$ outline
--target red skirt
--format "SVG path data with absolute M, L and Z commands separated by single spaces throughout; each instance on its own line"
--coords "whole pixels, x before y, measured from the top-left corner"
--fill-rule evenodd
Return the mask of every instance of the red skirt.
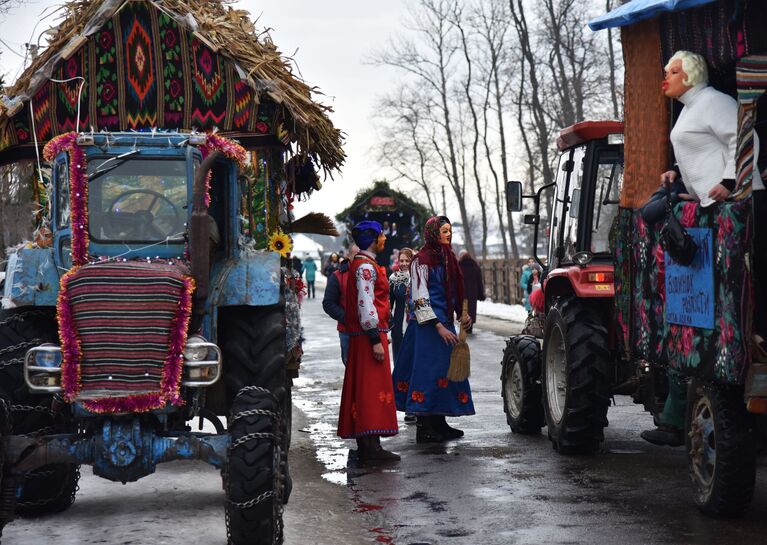
M 371 344 L 366 335 L 351 335 L 348 359 L 344 379 L 337 434 L 343 438 L 355 438 L 372 435 L 383 436 L 391 436 L 398 433 L 398 429 L 391 373 L 388 341 L 386 333 L 380 333 L 385 359 L 381 362 L 374 360 Z

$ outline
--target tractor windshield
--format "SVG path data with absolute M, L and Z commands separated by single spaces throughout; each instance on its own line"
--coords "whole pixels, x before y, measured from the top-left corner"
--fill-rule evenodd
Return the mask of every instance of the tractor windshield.
M 590 246 L 591 253 L 611 253 L 611 247 L 609 239 L 611 230 L 618 213 L 623 173 L 622 158 L 617 150 L 605 149 L 599 151 L 596 177 Z
M 153 243 L 168 240 L 180 240 L 185 230 L 187 211 L 187 177 L 186 164 L 183 160 L 134 157 L 127 159 L 89 161 L 90 182 L 88 192 L 89 232 L 92 240 L 105 242 L 112 241 Z

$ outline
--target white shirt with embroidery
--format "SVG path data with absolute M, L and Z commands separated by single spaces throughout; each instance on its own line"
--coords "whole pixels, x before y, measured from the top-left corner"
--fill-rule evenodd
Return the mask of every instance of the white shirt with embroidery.
M 357 291 L 358 316 L 360 325 L 363 330 L 377 329 L 379 324 L 379 317 L 375 305 L 375 284 L 377 277 L 376 267 L 369 263 L 365 262 L 358 267 L 355 274 L 355 278 Z
M 437 319 L 436 315 L 431 307 L 429 291 L 428 290 L 429 268 L 426 264 L 421 264 L 417 257 L 412 261 L 410 270 L 411 276 L 411 295 L 416 319 L 419 324 L 423 324 Z

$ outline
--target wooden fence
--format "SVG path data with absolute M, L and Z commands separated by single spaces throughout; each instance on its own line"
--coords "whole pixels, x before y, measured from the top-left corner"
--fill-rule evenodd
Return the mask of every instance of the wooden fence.
M 522 267 L 526 260 L 521 259 L 517 260 L 508 259 L 488 259 L 480 261 L 486 296 L 494 302 L 509 304 L 521 304 L 523 296 L 522 288 L 520 287 L 519 282 Z

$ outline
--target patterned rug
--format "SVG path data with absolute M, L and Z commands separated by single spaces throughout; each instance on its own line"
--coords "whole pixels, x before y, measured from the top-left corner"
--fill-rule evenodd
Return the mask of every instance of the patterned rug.
M 63 385 L 67 401 L 81 401 L 85 407 L 95 412 L 142 412 L 181 402 L 179 392 L 183 362 L 181 353 L 185 344 L 190 313 L 193 281 L 175 266 L 152 263 L 128 262 L 124 263 L 90 264 L 74 269 L 62 278 L 58 307 L 61 340 L 64 354 L 63 371 Z

